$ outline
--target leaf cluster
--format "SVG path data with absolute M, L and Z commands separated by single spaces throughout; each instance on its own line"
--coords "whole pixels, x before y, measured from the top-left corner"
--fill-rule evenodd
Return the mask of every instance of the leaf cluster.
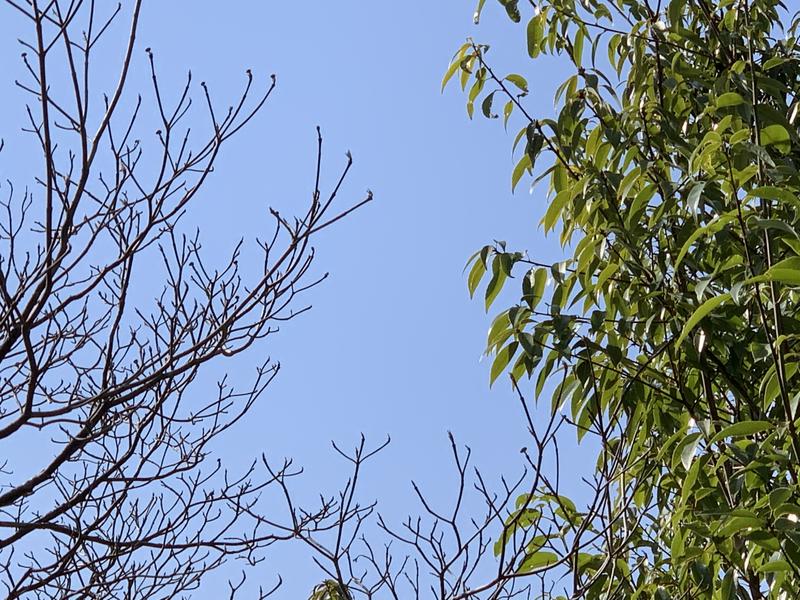
M 527 177 L 547 198 L 542 228 L 558 232 L 566 260 L 549 266 L 495 242 L 469 259 L 469 293 L 483 289 L 487 311 L 504 285 L 520 282 L 519 301 L 496 315 L 488 335 L 492 382 L 506 372 L 525 394 L 550 395 L 550 413 L 563 411 L 579 442 L 588 436 L 597 443 L 596 470 L 589 500 L 578 507 L 552 492 L 523 496 L 528 521 L 512 514 L 514 527 L 544 532 L 517 560 L 518 575 L 547 573 L 568 598 L 699 598 L 719 600 L 800 597 L 800 436 L 797 430 L 800 413 L 800 176 L 798 19 L 778 0 L 545 0 L 535 5 L 500 1 L 511 20 L 524 24 L 525 56 L 517 70 L 524 73 L 540 55 L 556 55 L 569 65 L 568 76 L 555 91 L 556 114 L 537 119 L 525 108 L 530 86 L 522 73 L 499 75 L 487 57 L 488 45 L 469 40 L 456 52 L 442 86 L 457 80 L 466 94 L 469 115 L 477 103 L 490 119 L 500 98 L 506 126 L 515 114 L 521 121 L 514 143 L 518 158 L 512 173 L 512 189 Z M 495 548 L 499 556 L 507 540 L 504 536 Z M 478 3 L 476 22 L 486 3 Z

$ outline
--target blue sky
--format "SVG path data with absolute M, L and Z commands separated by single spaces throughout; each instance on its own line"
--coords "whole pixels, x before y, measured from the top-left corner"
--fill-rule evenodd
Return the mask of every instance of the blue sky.
M 378 498 L 383 513 L 393 522 L 418 511 L 409 486 L 412 478 L 435 496 L 446 497 L 453 474 L 448 453 L 447 430 L 473 449 L 475 461 L 490 478 L 520 471 L 519 448 L 527 442 L 516 402 L 504 382 L 488 389 L 488 360 L 480 362 L 488 320 L 481 302 L 469 300 L 462 268 L 472 251 L 496 238 L 549 262 L 562 257 L 555 236 L 545 239 L 538 224 L 544 208 L 544 189 L 529 195 L 525 185 L 510 194 L 511 138 L 497 121 L 467 120 L 463 96 L 454 86 L 441 95 L 440 82 L 450 57 L 468 35 L 493 44 L 492 54 L 500 71 L 517 68 L 533 83 L 529 106 L 535 114 L 550 114 L 554 86 L 562 75 L 556 62 L 524 63 L 524 28 L 509 23 L 498 4 L 489 2 L 480 28 L 472 24 L 473 1 L 356 2 L 352 0 L 292 2 L 251 0 L 146 2 L 139 48 L 153 47 L 164 85 L 177 91 L 187 68 L 222 100 L 234 97 L 248 67 L 265 82 L 270 72 L 278 75 L 278 89 L 263 113 L 228 146 L 193 215 L 211 252 L 228 250 L 242 235 L 249 244 L 268 224 L 266 206 L 273 205 L 285 212 L 302 208 L 312 190 L 316 124 L 321 126 L 325 137 L 325 170 L 327 182 L 335 176 L 350 149 L 356 162 L 339 201 L 343 204 L 360 200 L 369 187 L 376 201 L 318 237 L 316 273 L 331 272 L 330 278 L 305 297 L 314 310 L 287 324 L 267 350 L 283 364 L 279 377 L 247 419 L 222 441 L 219 455 L 230 465 L 246 463 L 253 455 L 290 456 L 307 469 L 297 493 L 313 498 L 319 489 L 335 490 L 347 467 L 331 450 L 330 440 L 352 447 L 362 432 L 376 444 L 391 434 L 392 444 L 369 466 L 362 489 L 364 499 Z M 256 579 L 281 571 L 287 583 L 279 598 L 303 598 L 320 576 L 301 549 L 278 550 L 257 568 Z M 4 92 L 20 73 L 15 43 L 22 20 L 8 18 L 5 10 L 0 26 Z M 3 137 L 14 140 L 22 113 L 17 94 L 0 95 Z M 231 379 L 247 378 L 260 356 L 245 356 L 229 364 Z M 213 597 L 213 583 L 196 597 Z M 141 69 L 145 59 L 143 51 L 136 54 Z

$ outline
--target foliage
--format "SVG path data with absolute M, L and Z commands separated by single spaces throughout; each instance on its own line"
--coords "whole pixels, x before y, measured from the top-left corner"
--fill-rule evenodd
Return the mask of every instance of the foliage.
M 532 87 L 521 73 L 500 75 L 487 54 L 489 46 L 469 39 L 457 52 L 442 82 L 458 81 L 467 94 L 467 111 L 513 123 L 514 114 L 523 120 L 514 143 L 520 154 L 510 180 L 514 189 L 530 175 L 536 191 L 546 184 L 547 207 L 541 224 L 545 232 L 557 230 L 568 259 L 549 266 L 495 243 L 472 256 L 468 281 L 470 294 L 483 287 L 487 311 L 505 285 L 520 283 L 519 302 L 497 315 L 489 332 L 488 350 L 494 357 L 491 379 L 506 371 L 521 394 L 541 399 L 550 381 L 555 385 L 545 411 L 574 430 L 578 441 L 593 439 L 597 463 L 588 500 L 576 504 L 559 493 L 558 484 L 535 459 L 533 492 L 521 495 L 495 548 L 501 564 L 496 584 L 530 575 L 542 580 L 541 598 L 723 599 L 800 598 L 800 375 L 800 177 L 798 17 L 776 0 L 544 0 L 538 4 L 499 0 L 511 20 L 524 24 L 528 59 L 555 54 L 570 64 L 569 75 L 555 91 L 556 115 L 535 119 L 525 106 Z M 536 451 L 552 455 L 557 438 L 548 434 Z M 480 0 L 475 21 L 486 6 Z
M 349 594 L 337 580 L 331 579 L 327 579 L 317 586 L 312 593 L 310 600 L 346 600 L 349 598 Z

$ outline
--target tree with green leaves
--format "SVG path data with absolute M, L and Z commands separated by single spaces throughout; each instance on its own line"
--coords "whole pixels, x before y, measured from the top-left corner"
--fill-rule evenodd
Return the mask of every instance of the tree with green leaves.
M 554 382 L 546 431 L 538 419 L 530 421 L 540 455 L 557 452 L 557 426 L 572 428 L 588 453 L 597 448 L 597 465 L 586 503 L 564 498 L 540 456 L 531 456 L 535 485 L 519 498 L 495 549 L 502 563 L 494 589 L 513 578 L 534 575 L 543 583 L 541 597 L 588 598 L 706 598 L 718 600 L 800 597 L 800 380 L 797 375 L 800 325 L 800 152 L 797 116 L 800 105 L 799 20 L 778 0 L 547 0 L 530 6 L 499 0 L 512 21 L 526 24 L 527 58 L 558 54 L 571 64 L 571 73 L 555 92 L 556 114 L 542 119 L 527 110 L 528 83 L 521 74 L 501 74 L 487 56 L 488 46 L 471 39 L 459 49 L 443 80 L 460 79 L 472 115 L 476 102 L 490 119 L 502 98 L 506 124 L 517 115 L 523 120 L 514 145 L 522 150 L 512 175 L 512 187 L 532 174 L 534 190 L 547 200 L 543 231 L 559 230 L 566 260 L 554 265 L 541 264 L 524 252 L 489 245 L 472 257 L 468 283 L 471 294 L 483 286 L 487 309 L 513 274 L 521 284 L 518 302 L 495 317 L 487 348 L 493 356 L 492 379 L 507 371 L 520 396 L 541 399 L 548 381 Z
M 558 231 L 565 259 L 552 265 L 499 242 L 482 248 L 469 262 L 468 291 L 482 293 L 488 311 L 504 289 L 516 283 L 518 301 L 495 316 L 488 337 L 492 381 L 506 373 L 519 397 L 532 440 L 524 476 L 494 488 L 479 473 L 474 487 L 487 503 L 485 518 L 463 517 L 468 456 L 452 445 L 460 483 L 452 511 L 421 501 L 430 519 L 412 518 L 398 530 L 386 529 L 416 557 L 408 594 L 398 594 L 387 568 L 390 597 L 688 600 L 788 600 L 800 597 L 800 142 L 797 117 L 800 110 L 800 18 L 779 0 L 512 0 L 498 0 L 510 19 L 523 25 L 527 51 L 515 73 L 505 74 L 487 53 L 489 45 L 470 38 L 455 54 L 442 85 L 458 81 L 467 95 L 467 112 L 519 124 L 512 187 L 530 179 L 534 196 L 548 203 L 541 223 L 545 232 Z M 525 63 L 555 54 L 569 67 L 569 75 L 555 91 L 555 115 L 534 115 L 529 108 Z M 563 444 L 580 444 L 579 454 L 595 458 L 584 492 L 568 496 Z M 478 1 L 475 23 L 488 4 Z

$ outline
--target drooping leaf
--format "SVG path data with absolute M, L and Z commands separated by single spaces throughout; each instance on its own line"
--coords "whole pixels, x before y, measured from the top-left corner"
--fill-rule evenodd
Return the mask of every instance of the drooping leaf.
M 711 298 L 698 307 L 690 317 L 684 326 L 681 334 L 676 343 L 678 347 L 689 333 L 698 325 L 700 321 L 722 304 L 731 299 L 730 292 Z
M 468 289 L 471 297 L 473 297 L 475 291 L 487 269 L 482 260 L 476 259 L 470 271 L 468 278 Z
M 519 22 L 521 18 L 520 12 L 518 6 L 518 0 L 498 0 L 500 4 L 504 7 L 509 18 L 514 22 Z
M 558 557 L 555 553 L 547 551 L 538 551 L 533 554 L 526 556 L 518 570 L 519 574 L 529 574 L 545 568 L 557 562 L 558 561 Z
M 544 10 L 533 16 L 528 24 L 527 31 L 527 41 L 528 53 L 531 58 L 536 58 L 540 52 L 540 47 L 544 37 L 545 19 L 546 19 Z
M 716 105 L 719 108 L 724 108 L 741 105 L 744 101 L 741 95 L 735 92 L 728 92 L 724 93 L 717 98 Z
M 706 225 L 695 230 L 686 241 L 681 248 L 676 258 L 675 263 L 676 268 L 680 265 L 694 243 L 703 237 L 712 235 L 720 231 L 729 223 L 737 218 L 738 211 L 733 211 L 720 216 L 714 219 Z
M 496 92 L 492 92 L 487 94 L 481 104 L 481 108 L 483 115 L 487 118 L 497 118 L 498 116 L 492 112 L 492 107 L 494 96 Z
M 530 157 L 526 152 L 521 158 L 515 167 L 512 173 L 512 192 L 514 191 L 518 183 L 522 177 L 524 173 L 532 168 Z
M 480 23 L 480 19 L 483 8 L 485 4 L 486 0 L 478 0 L 476 8 L 473 15 L 473 22 L 476 26 Z
M 492 262 L 492 277 L 486 289 L 485 296 L 485 309 L 488 311 L 494 300 L 500 292 L 504 284 L 508 274 L 501 268 L 501 259 L 497 255 Z
M 505 77 L 505 79 L 515 85 L 522 92 L 526 94 L 528 93 L 528 83 L 526 79 L 520 75 L 516 74 L 510 74 Z
M 518 347 L 517 342 L 512 342 L 500 350 L 496 355 L 491 367 L 490 380 L 490 387 L 497 378 L 506 368 L 515 354 Z
M 775 427 L 773 423 L 766 421 L 745 421 L 743 422 L 735 423 L 728 426 L 723 429 L 712 438 L 711 443 L 715 443 L 728 438 L 733 438 L 753 435 L 759 433 L 773 429 Z
M 781 153 L 785 154 L 789 152 L 791 148 L 790 137 L 789 133 L 783 125 L 777 124 L 773 124 L 765 127 L 761 130 L 760 141 L 763 146 L 775 146 Z

